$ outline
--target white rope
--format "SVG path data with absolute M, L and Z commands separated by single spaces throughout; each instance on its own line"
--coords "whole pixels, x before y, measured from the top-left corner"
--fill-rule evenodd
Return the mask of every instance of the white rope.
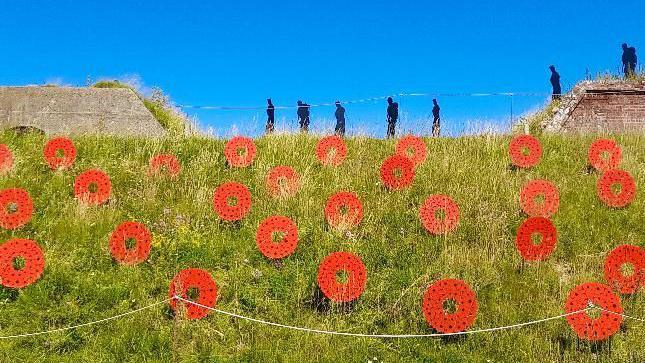
M 175 299 L 226 315 L 232 317 L 277 327 L 313 333 L 359 337 L 376 338 L 413 338 L 432 337 L 451 336 L 471 334 L 496 331 L 516 328 L 540 323 L 558 319 L 590 310 L 596 308 L 592 306 L 576 311 L 552 317 L 532 321 L 499 327 L 465 331 L 454 333 L 415 334 L 375 334 L 353 333 L 332 331 L 307 328 L 282 324 L 249 317 L 221 310 L 200 304 L 183 298 L 179 296 L 174 296 Z
M 527 326 L 541 323 L 562 318 L 594 309 L 598 309 L 602 311 L 645 323 L 645 319 L 634 317 L 608 310 L 598 306 L 592 305 L 584 309 L 556 316 L 512 325 L 451 333 L 417 334 L 375 334 L 353 333 L 314 329 L 277 323 L 245 316 L 210 307 L 196 302 L 185 299 L 179 296 L 173 296 L 173 297 L 162 300 L 140 308 L 110 317 L 102 319 L 66 327 L 37 332 L 18 334 L 14 335 L 0 336 L 0 339 L 8 339 L 29 337 L 60 332 L 76 329 L 114 320 L 137 313 L 168 302 L 173 299 L 181 301 L 225 315 L 232 317 L 267 325 L 288 329 L 313 333 L 333 335 L 374 338 L 415 338 L 430 337 L 453 336 L 505 330 Z
M 374 97 L 352 100 L 339 101 L 343 104 L 352 104 L 383 100 L 389 97 L 426 97 L 430 96 L 435 97 L 469 97 L 506 96 L 545 96 L 552 95 L 552 93 L 538 92 L 518 92 L 514 93 L 510 92 L 500 92 L 496 93 L 401 93 L 385 96 Z M 176 107 L 184 109 L 220 110 L 263 110 L 267 108 L 267 106 L 230 106 L 177 104 Z M 323 103 L 313 104 L 305 106 L 310 108 L 314 107 L 333 106 L 336 102 L 325 102 Z M 295 109 L 300 106 L 274 106 L 275 109 Z
M 624 318 L 626 318 L 642 322 L 645 322 L 645 319 L 643 319 L 626 315 L 621 313 L 613 312 L 615 311 L 608 310 L 598 306 L 593 306 L 596 308 L 600 309 L 601 311 L 616 315 L 618 315 Z
M 117 319 L 140 312 L 141 311 L 154 307 L 161 304 L 165 304 L 173 298 L 169 298 L 140 308 L 127 312 L 114 316 L 98 320 L 75 325 L 51 330 L 36 332 L 13 335 L 5 336 L 0 336 L 0 339 L 7 339 L 27 337 L 35 336 L 65 331 L 79 328 L 101 323 Z

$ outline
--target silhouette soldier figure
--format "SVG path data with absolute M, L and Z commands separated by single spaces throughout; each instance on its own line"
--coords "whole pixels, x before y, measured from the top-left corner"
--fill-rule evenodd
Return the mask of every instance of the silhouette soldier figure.
M 433 99 L 433 107 L 432 111 L 433 117 L 432 136 L 435 137 L 439 137 L 440 135 L 440 108 L 438 104 L 436 99 Z
M 557 100 L 561 98 L 561 93 L 560 76 L 553 65 L 549 66 L 549 68 L 551 71 L 550 82 L 552 86 L 552 100 Z
M 339 136 L 344 137 L 345 133 L 345 108 L 341 105 L 340 101 L 336 101 L 335 103 L 336 107 L 335 116 L 336 119 L 335 134 Z
M 275 108 L 270 98 L 266 99 L 268 105 L 266 111 L 267 115 L 266 132 L 268 134 L 273 133 L 274 129 L 274 122 Z
M 622 43 L 622 48 L 623 52 L 622 56 L 622 60 L 624 76 L 627 78 L 635 75 L 636 66 L 637 62 L 636 49 L 633 47 L 628 47 L 627 43 Z
M 301 132 L 308 132 L 308 129 L 310 121 L 310 105 L 309 105 L 305 103 L 298 99 L 297 103 L 298 107 L 297 110 L 297 114 L 299 122 Z
M 387 138 L 393 138 L 395 134 L 395 126 L 398 119 L 398 103 L 394 102 L 393 101 L 392 97 L 388 97 L 387 100 L 388 104 L 387 111 L 387 121 L 388 125 L 387 132 Z

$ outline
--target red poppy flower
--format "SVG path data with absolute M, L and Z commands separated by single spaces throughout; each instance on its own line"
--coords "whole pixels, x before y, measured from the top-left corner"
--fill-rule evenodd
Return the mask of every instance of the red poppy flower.
M 208 271 L 201 269 L 193 268 L 189 268 L 181 271 L 174 277 L 170 285 L 169 294 L 171 298 L 178 296 L 190 301 L 212 308 L 215 306 L 218 290 L 217 285 Z M 181 304 L 186 307 L 186 317 L 189 319 L 200 319 L 206 317 L 210 310 L 204 307 L 175 299 L 171 299 L 170 304 L 172 309 L 176 311 L 178 305 Z
M 592 304 L 614 313 L 615 314 L 601 310 L 599 318 L 592 318 L 587 311 L 569 315 L 566 318 L 568 323 L 577 335 L 582 339 L 597 341 L 607 339 L 619 330 L 622 319 L 621 315 L 623 311 L 620 300 L 611 290 L 608 286 L 598 283 L 584 283 L 571 290 L 565 304 L 565 309 L 566 313 L 572 313 L 587 308 Z
M 64 137 L 58 137 L 49 140 L 46 144 L 43 151 L 44 157 L 49 166 L 53 170 L 61 170 L 70 168 L 73 164 L 76 158 L 77 152 L 75 145 L 71 139 Z
M 395 154 L 407 157 L 413 162 L 415 168 L 420 165 L 426 160 L 427 154 L 427 147 L 425 143 L 422 138 L 417 136 L 411 135 L 407 135 L 398 140 L 395 149 Z
M 435 282 L 428 287 L 424 295 L 422 309 L 427 322 L 432 328 L 441 333 L 455 333 L 464 331 L 470 328 L 474 323 L 478 309 L 477 297 L 475 293 L 465 281 L 453 279 L 443 279 Z M 450 306 L 449 303 L 454 303 L 454 306 Z
M 236 136 L 228 141 L 225 146 L 224 153 L 228 163 L 234 167 L 247 167 L 252 163 L 256 155 L 257 149 L 252 139 L 244 136 Z
M 45 264 L 44 255 L 41 249 L 36 242 L 26 239 L 11 239 L 0 246 L 0 282 L 3 286 L 13 288 L 23 288 L 37 281 L 41 276 L 44 270 Z M 23 265 L 19 267 L 15 263 L 22 258 Z
M 164 170 L 173 179 L 178 177 L 180 173 L 181 166 L 178 160 L 174 155 L 168 154 L 159 154 L 151 158 L 149 162 L 148 174 L 153 176 L 161 174 Z
M 559 193 L 557 188 L 552 182 L 545 180 L 531 180 L 524 185 L 521 191 L 520 198 L 520 203 L 523 211 L 529 216 L 540 216 L 548 218 L 558 211 L 559 205 Z
M 343 139 L 337 135 L 333 135 L 322 138 L 318 143 L 316 147 L 316 155 L 318 159 L 323 165 L 334 166 L 340 165 L 345 159 L 347 155 L 347 147 Z
M 413 162 L 405 156 L 397 155 L 393 155 L 386 159 L 383 163 L 380 169 L 381 180 L 386 187 L 392 190 L 397 190 L 409 187 L 412 183 L 415 175 Z
M 113 258 L 122 264 L 131 265 L 145 261 L 148 257 L 150 252 L 152 236 L 144 224 L 132 221 L 126 221 L 116 227 L 110 238 L 110 250 Z M 134 240 L 134 245 L 130 247 L 126 246 L 129 240 Z
M 78 175 L 75 180 L 74 189 L 75 197 L 82 202 L 94 205 L 99 205 L 107 202 L 110 197 L 111 189 L 111 184 L 109 176 L 103 171 L 96 169 L 90 169 Z
M 604 274 L 605 278 L 611 287 L 623 294 L 634 294 L 641 286 L 645 285 L 645 253 L 640 247 L 626 244 L 617 247 L 610 252 L 606 258 L 604 268 Z M 633 269 L 633 273 L 626 273 L 621 269 L 626 265 L 630 265 Z
M 509 145 L 509 154 L 513 165 L 522 168 L 529 168 L 537 165 L 542 155 L 542 148 L 538 139 L 530 135 L 519 135 L 512 139 Z
M 0 191 L 0 227 L 11 230 L 18 228 L 26 224 L 30 221 L 33 214 L 34 206 L 31 198 L 29 194 L 26 190 L 18 188 L 11 188 Z
M 358 298 L 363 292 L 365 288 L 367 277 L 366 268 L 359 256 L 346 252 L 335 252 L 325 257 L 319 267 L 317 280 L 320 288 L 324 295 L 331 300 L 337 302 L 349 302 Z M 339 273 L 343 273 L 346 275 L 344 281 L 339 281 Z
M 445 195 L 431 195 L 424 202 L 419 211 L 419 217 L 423 225 L 427 231 L 433 234 L 444 234 L 454 230 L 458 225 L 460 213 L 457 203 L 451 198 Z
M 226 221 L 238 221 L 244 218 L 250 210 L 251 206 L 251 195 L 246 186 L 240 183 L 233 182 L 229 182 L 223 184 L 216 188 L 213 199 L 213 208 L 220 218 Z
M 352 192 L 339 192 L 328 198 L 325 208 L 325 215 L 328 222 L 332 227 L 341 228 L 341 229 L 358 225 L 361 221 L 363 216 L 363 207 L 357 195 Z
M 636 184 L 631 174 L 625 171 L 616 169 L 612 169 L 604 172 L 597 182 L 597 194 L 603 203 L 611 207 L 621 208 L 627 206 L 634 200 L 636 193 Z M 619 187 L 618 191 L 613 189 Z
M 291 196 L 298 192 L 300 185 L 300 178 L 297 172 L 292 168 L 288 166 L 277 166 L 272 168 L 267 175 L 266 181 L 267 189 L 272 196 L 277 198 Z
M 622 153 L 620 146 L 613 140 L 600 138 L 593 142 L 590 146 L 588 152 L 588 162 L 593 168 L 599 171 L 606 171 L 612 169 L 617 169 L 621 161 Z

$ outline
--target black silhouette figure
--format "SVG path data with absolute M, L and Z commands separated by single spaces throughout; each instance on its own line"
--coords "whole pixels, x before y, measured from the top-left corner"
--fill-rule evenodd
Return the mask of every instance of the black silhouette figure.
M 309 105 L 305 103 L 298 99 L 297 103 L 298 107 L 297 110 L 297 114 L 299 122 L 301 132 L 308 132 L 308 129 L 310 121 L 310 105 Z
M 341 105 L 340 101 L 336 101 L 335 103 L 336 107 L 335 116 L 336 119 L 335 134 L 342 137 L 345 135 L 345 108 Z
M 272 101 L 269 97 L 269 99 L 267 99 L 267 107 L 266 111 L 267 115 L 266 132 L 268 134 L 273 133 L 274 129 L 274 124 L 275 108 L 273 104 L 272 105 Z
M 436 99 L 433 99 L 433 107 L 432 111 L 433 117 L 432 136 L 435 137 L 439 137 L 440 135 L 440 108 L 438 104 Z
M 398 119 L 398 103 L 394 102 L 393 101 L 392 97 L 388 97 L 387 102 L 388 102 L 387 113 L 387 121 L 388 125 L 387 132 L 387 138 L 393 138 L 395 134 L 395 129 L 396 123 Z
M 623 70 L 625 77 L 630 77 L 635 75 L 636 66 L 637 62 L 636 49 L 633 47 L 629 47 L 626 43 L 622 43 L 622 48 L 623 52 L 622 57 Z
M 548 67 L 551 71 L 550 82 L 552 86 L 552 100 L 556 100 L 560 99 L 561 95 L 560 75 L 558 73 L 553 65 L 552 65 Z

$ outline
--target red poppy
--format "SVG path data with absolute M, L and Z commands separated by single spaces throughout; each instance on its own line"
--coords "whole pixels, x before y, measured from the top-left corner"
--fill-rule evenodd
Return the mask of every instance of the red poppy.
M 270 216 L 260 223 L 256 235 L 256 244 L 261 253 L 266 257 L 272 259 L 278 259 L 286 257 L 292 254 L 296 249 L 298 242 L 298 232 L 296 224 L 290 219 L 284 216 Z M 281 235 L 278 241 L 273 240 L 276 233 Z
M 11 188 L 0 191 L 0 227 L 11 230 L 16 229 L 28 223 L 32 218 L 34 207 L 33 202 L 29 194 L 26 190 L 18 188 Z
M 0 144 L 0 174 L 4 174 L 8 172 L 12 168 L 13 164 L 13 155 L 11 151 L 8 147 L 8 146 L 4 144 Z
M 422 309 L 427 322 L 432 328 L 441 333 L 455 333 L 464 331 L 470 328 L 473 324 L 476 318 L 478 307 L 477 298 L 475 293 L 465 281 L 453 279 L 445 279 L 436 281 L 428 287 L 424 295 Z M 452 308 L 449 303 L 454 303 L 454 312 Z
M 110 197 L 111 189 L 111 184 L 109 176 L 103 171 L 96 169 L 90 169 L 78 175 L 75 180 L 74 187 L 74 193 L 76 198 L 82 202 L 94 205 L 99 205 L 107 202 Z
M 548 218 L 558 211 L 559 205 L 559 193 L 557 188 L 552 182 L 545 180 L 531 180 L 524 185 L 521 191 L 520 198 L 520 203 L 523 211 L 529 216 L 540 216 Z
M 174 155 L 168 154 L 159 154 L 151 158 L 149 162 L 148 174 L 153 176 L 161 174 L 163 170 L 173 179 L 178 177 L 180 173 L 181 166 L 178 160 Z
M 246 186 L 240 183 L 232 182 L 227 182 L 217 187 L 214 193 L 213 202 L 213 207 L 215 211 L 222 220 L 229 221 L 238 221 L 244 218 L 250 210 L 251 206 L 251 195 Z
M 619 208 L 627 206 L 634 200 L 636 193 L 636 184 L 631 174 L 626 171 L 615 169 L 605 171 L 597 181 L 597 195 L 607 206 Z M 612 190 L 617 186 L 621 187 L 619 191 Z
M 111 235 L 109 244 L 111 253 L 114 259 L 122 264 L 129 265 L 133 265 L 145 261 L 148 257 L 150 252 L 152 236 L 144 224 L 132 221 L 126 221 L 117 226 Z M 134 240 L 134 246 L 128 248 L 127 241 Z
M 267 188 L 270 194 L 274 197 L 285 197 L 294 195 L 300 189 L 300 178 L 297 172 L 292 168 L 288 166 L 277 166 L 272 168 L 267 175 L 266 182 Z
M 405 156 L 397 155 L 393 155 L 386 159 L 383 163 L 380 169 L 381 180 L 386 187 L 392 190 L 397 190 L 409 187 L 412 183 L 415 175 L 413 162 Z
M 614 295 L 608 286 L 598 283 L 584 283 L 571 290 L 565 304 L 565 309 L 566 313 L 571 313 L 588 308 L 592 304 L 609 311 L 601 311 L 599 317 L 595 319 L 589 316 L 588 311 L 569 315 L 566 318 L 568 323 L 577 335 L 582 339 L 597 341 L 607 339 L 619 330 L 622 319 L 621 315 L 623 311 L 619 297 Z
M 224 149 L 224 153 L 228 163 L 234 167 L 247 167 L 252 163 L 256 155 L 257 149 L 252 139 L 244 136 L 236 136 L 229 140 L 226 144 Z
M 557 241 L 557 231 L 554 225 L 549 219 L 542 217 L 530 217 L 518 228 L 515 245 L 518 251 L 525 260 L 532 261 L 538 261 L 543 260 L 549 257 L 555 249 Z M 540 240 L 538 244 L 534 243 L 533 238 L 536 234 L 540 236 Z
M 210 311 L 207 308 L 190 303 L 175 299 L 172 297 L 178 296 L 186 300 L 208 307 L 213 308 L 216 302 L 218 289 L 216 283 L 208 271 L 201 269 L 193 268 L 189 268 L 181 271 L 174 277 L 170 285 L 169 295 L 172 299 L 170 302 L 172 309 L 176 311 L 178 303 L 184 305 L 186 309 L 186 317 L 189 319 L 200 319 L 206 317 Z
M 398 140 L 395 149 L 395 154 L 407 157 L 413 162 L 415 168 L 420 165 L 426 160 L 427 154 L 427 147 L 425 143 L 422 138 L 417 136 L 411 135 L 407 135 Z
M 331 300 L 337 302 L 349 302 L 359 298 L 365 288 L 367 277 L 367 271 L 360 257 L 348 252 L 335 252 L 325 257 L 319 267 L 317 280 L 320 288 L 324 295 Z M 343 273 L 346 275 L 344 281 L 339 281 L 339 273 Z
M 618 168 L 621 161 L 622 153 L 620 146 L 613 140 L 600 138 L 594 141 L 590 146 L 588 152 L 588 158 L 589 164 L 595 169 L 599 171 L 605 171 Z
M 46 144 L 43 151 L 44 157 L 49 166 L 53 170 L 62 170 L 70 168 L 73 164 L 76 158 L 77 152 L 75 145 L 71 139 L 64 137 L 58 137 L 49 140 Z
M 522 168 L 529 168 L 537 165 L 542 155 L 542 148 L 539 140 L 531 135 L 519 135 L 512 139 L 509 145 L 509 154 L 513 165 Z
M 325 215 L 328 222 L 332 227 L 341 228 L 341 229 L 358 225 L 361 221 L 363 216 L 363 208 L 361 202 L 356 194 L 352 192 L 339 192 L 329 197 L 326 203 L 325 210 Z
M 458 226 L 460 214 L 459 206 L 457 204 L 453 199 L 445 195 L 431 195 L 424 202 L 419 211 L 419 217 L 423 225 L 427 231 L 433 234 L 444 234 L 454 230 Z
M 640 247 L 626 244 L 617 247 L 608 254 L 605 261 L 604 270 L 604 274 L 605 278 L 611 287 L 623 294 L 634 294 L 641 286 L 645 285 L 645 253 Z M 633 272 L 627 274 L 621 269 L 626 265 L 631 265 Z
M 23 288 L 37 281 L 41 276 L 44 270 L 45 262 L 43 252 L 36 242 L 26 239 L 11 239 L 0 246 L 0 284 L 6 287 L 13 288 Z M 20 267 L 16 266 L 16 262 L 22 259 L 24 265 Z
M 340 165 L 345 159 L 347 155 L 347 147 L 343 139 L 337 135 L 333 135 L 322 138 L 318 143 L 316 147 L 316 155 L 318 159 L 323 165 L 334 166 Z

